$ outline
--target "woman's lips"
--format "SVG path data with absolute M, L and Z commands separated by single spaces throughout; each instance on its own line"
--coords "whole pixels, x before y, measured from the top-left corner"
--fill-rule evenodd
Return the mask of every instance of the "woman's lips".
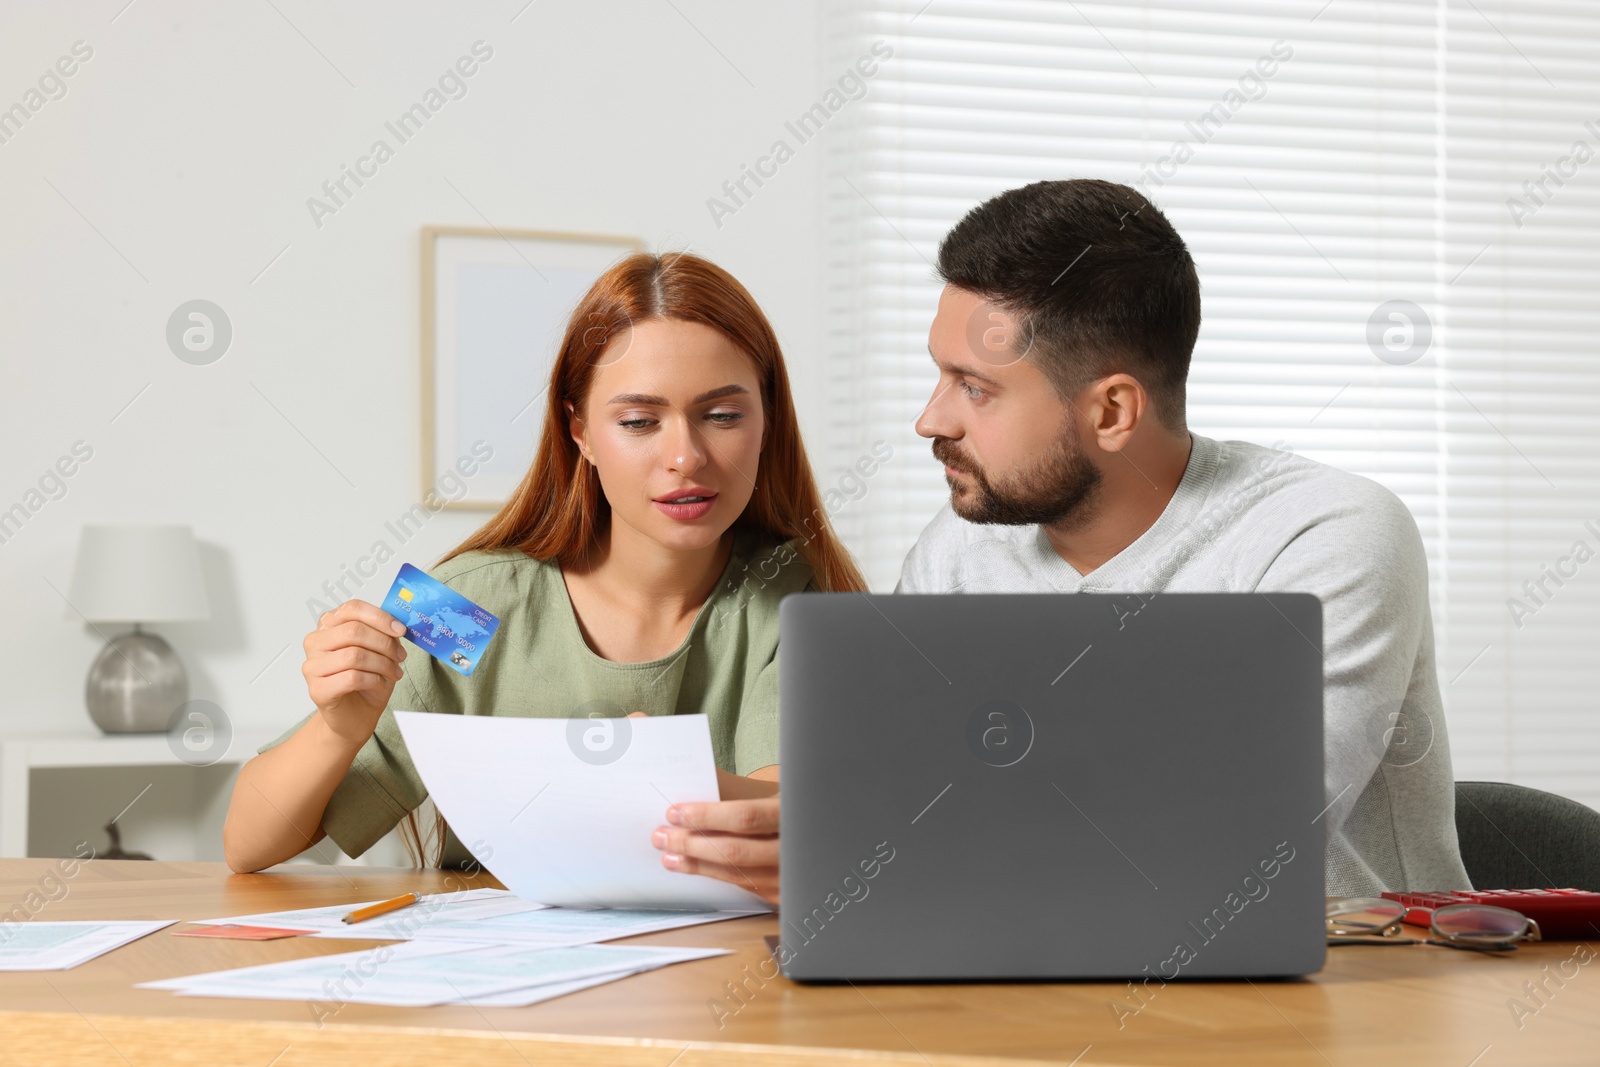
M 717 497 L 716 493 L 686 493 L 677 497 L 653 500 L 654 505 L 665 515 L 678 521 L 692 521 L 702 518 L 712 510 Z M 672 503 L 673 499 L 681 499 L 685 497 L 699 497 L 700 499 L 691 503 Z

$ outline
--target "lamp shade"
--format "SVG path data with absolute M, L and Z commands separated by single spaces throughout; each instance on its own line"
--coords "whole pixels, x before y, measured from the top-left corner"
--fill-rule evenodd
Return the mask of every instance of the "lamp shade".
M 69 617 L 80 613 L 91 622 L 140 623 L 197 620 L 210 616 L 197 545 L 189 527 L 174 525 L 130 526 L 91 525 L 83 527 L 72 578 Z

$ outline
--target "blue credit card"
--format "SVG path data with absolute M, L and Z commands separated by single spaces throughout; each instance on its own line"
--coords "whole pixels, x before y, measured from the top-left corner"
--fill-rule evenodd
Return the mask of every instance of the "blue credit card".
M 412 565 L 403 564 L 394 583 L 382 604 L 383 609 L 406 625 L 406 637 L 418 646 L 464 675 L 470 675 L 499 625 L 498 618 Z

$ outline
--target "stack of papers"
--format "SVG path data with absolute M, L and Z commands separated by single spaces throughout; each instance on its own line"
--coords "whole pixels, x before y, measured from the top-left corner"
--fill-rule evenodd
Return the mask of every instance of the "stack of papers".
M 152 921 L 105 921 L 0 923 L 0 971 L 36 971 L 69 969 L 172 924 L 173 920 Z
M 461 1002 L 482 1006 L 524 1006 L 637 973 L 680 962 L 727 954 L 727 949 L 592 945 L 552 948 L 418 941 L 359 952 L 335 954 L 144 983 L 139 988 L 169 990 L 185 996 L 304 1000 L 332 1011 L 349 1002 L 415 1008 Z
M 239 925 L 284 927 L 312 931 L 309 936 L 365 940 L 425 940 L 547 947 L 585 944 L 741 917 L 752 912 L 736 911 L 691 912 L 629 909 L 578 909 L 556 908 L 521 900 L 507 890 L 486 889 L 424 896 L 419 902 L 386 915 L 353 924 L 345 924 L 341 917 L 366 904 L 356 903 L 195 921 L 200 925 Z
M 736 911 L 691 912 L 648 910 L 554 908 L 522 900 L 506 890 L 483 889 L 421 897 L 418 903 L 361 923 L 345 924 L 341 917 L 366 904 L 361 902 L 196 921 L 201 926 L 243 925 L 294 928 L 314 937 L 371 940 L 402 940 L 404 944 L 142 983 L 139 988 L 169 990 L 180 995 L 305 1000 L 331 1005 L 354 1003 L 417 1007 L 465 1001 L 479 1006 L 524 1006 L 674 963 L 726 954 L 730 950 L 604 945 L 595 942 L 741 917 L 752 913 Z

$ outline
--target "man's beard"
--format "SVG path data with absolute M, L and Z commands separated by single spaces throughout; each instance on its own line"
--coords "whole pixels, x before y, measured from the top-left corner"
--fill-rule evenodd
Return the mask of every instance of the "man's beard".
M 978 524 L 1080 526 L 1091 517 L 1102 473 L 1085 456 L 1079 444 L 1076 426 L 1069 423 L 1069 428 L 1036 465 L 1000 483 L 992 482 L 983 470 L 958 450 L 953 440 L 936 436 L 931 444 L 934 456 L 946 465 L 966 474 L 973 484 L 971 493 L 958 494 L 953 477 L 946 475 L 952 489 L 952 509 L 963 519 Z

